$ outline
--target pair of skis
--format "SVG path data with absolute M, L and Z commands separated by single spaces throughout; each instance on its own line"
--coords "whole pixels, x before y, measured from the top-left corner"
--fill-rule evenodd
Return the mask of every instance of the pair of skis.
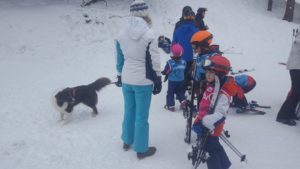
M 256 108 L 269 109 L 271 108 L 271 106 L 267 106 L 258 104 L 256 101 L 251 101 L 247 107 L 242 108 L 238 108 L 236 109 L 236 113 L 242 114 L 241 113 L 251 112 L 255 114 L 261 115 L 265 115 L 266 113 L 265 111 L 259 110 Z
M 235 70 L 237 71 L 231 70 L 230 73 L 232 75 L 236 75 L 249 72 L 255 71 L 255 69 L 253 68 L 251 69 L 245 69 Z
M 186 128 L 184 141 L 189 144 L 191 141 L 191 134 L 192 124 L 192 120 L 194 116 L 197 112 L 197 108 L 196 105 L 198 105 L 194 103 L 195 101 L 195 93 L 196 89 L 195 84 L 197 81 L 194 80 L 194 78 L 191 79 L 191 84 L 187 90 L 188 91 L 187 104 L 187 105 L 183 111 L 184 118 L 186 119 Z M 196 64 L 192 72 L 192 76 L 193 78 L 196 70 Z

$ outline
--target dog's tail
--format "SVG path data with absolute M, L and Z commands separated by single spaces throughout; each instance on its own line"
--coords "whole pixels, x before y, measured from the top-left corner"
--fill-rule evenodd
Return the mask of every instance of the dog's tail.
M 90 86 L 96 90 L 97 91 L 101 90 L 102 88 L 110 84 L 111 84 L 111 80 L 105 77 L 101 78 L 98 79 L 94 82 L 88 85 Z

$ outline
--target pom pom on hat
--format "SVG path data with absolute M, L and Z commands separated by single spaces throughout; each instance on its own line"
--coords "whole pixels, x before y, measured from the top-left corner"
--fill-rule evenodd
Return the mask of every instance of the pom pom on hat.
M 142 0 L 135 0 L 130 6 L 130 12 L 132 16 L 140 17 L 144 17 L 148 15 L 148 8 L 149 8 L 147 4 Z

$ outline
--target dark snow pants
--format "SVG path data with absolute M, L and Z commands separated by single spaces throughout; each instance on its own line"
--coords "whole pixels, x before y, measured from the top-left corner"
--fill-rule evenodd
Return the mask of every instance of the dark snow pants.
M 277 119 L 294 119 L 296 118 L 296 114 L 295 113 L 297 105 L 300 100 L 300 70 L 290 70 L 291 82 L 291 90 L 288 96 L 282 106 L 277 116 Z
M 181 101 L 185 100 L 184 89 L 183 90 L 184 81 L 178 81 L 180 82 L 172 81 L 168 81 L 168 85 L 167 98 L 167 106 L 175 106 L 175 101 L 174 96 L 176 93 L 176 99 L 180 101 L 178 102 L 183 102 Z
M 206 150 L 209 154 L 209 157 L 207 161 L 207 165 L 208 169 L 228 169 L 231 165 L 231 163 L 224 149 L 220 143 L 219 141 L 219 137 L 212 136 L 208 136 L 207 139 L 206 146 Z

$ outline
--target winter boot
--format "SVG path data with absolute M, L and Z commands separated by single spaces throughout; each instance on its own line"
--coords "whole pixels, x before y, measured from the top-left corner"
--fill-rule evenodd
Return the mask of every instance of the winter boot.
M 164 107 L 167 111 L 168 110 L 172 112 L 175 112 L 175 107 L 173 106 L 169 106 L 165 105 Z
M 296 126 L 296 124 L 297 124 L 295 120 L 291 119 L 278 119 L 275 121 L 291 126 Z
M 149 150 L 143 153 L 139 153 L 138 151 L 137 156 L 138 159 L 142 159 L 146 157 L 148 157 L 154 155 L 156 151 L 156 147 L 150 147 L 147 149 Z
M 124 151 L 128 151 L 130 147 L 130 145 L 125 143 L 124 142 L 123 147 Z

